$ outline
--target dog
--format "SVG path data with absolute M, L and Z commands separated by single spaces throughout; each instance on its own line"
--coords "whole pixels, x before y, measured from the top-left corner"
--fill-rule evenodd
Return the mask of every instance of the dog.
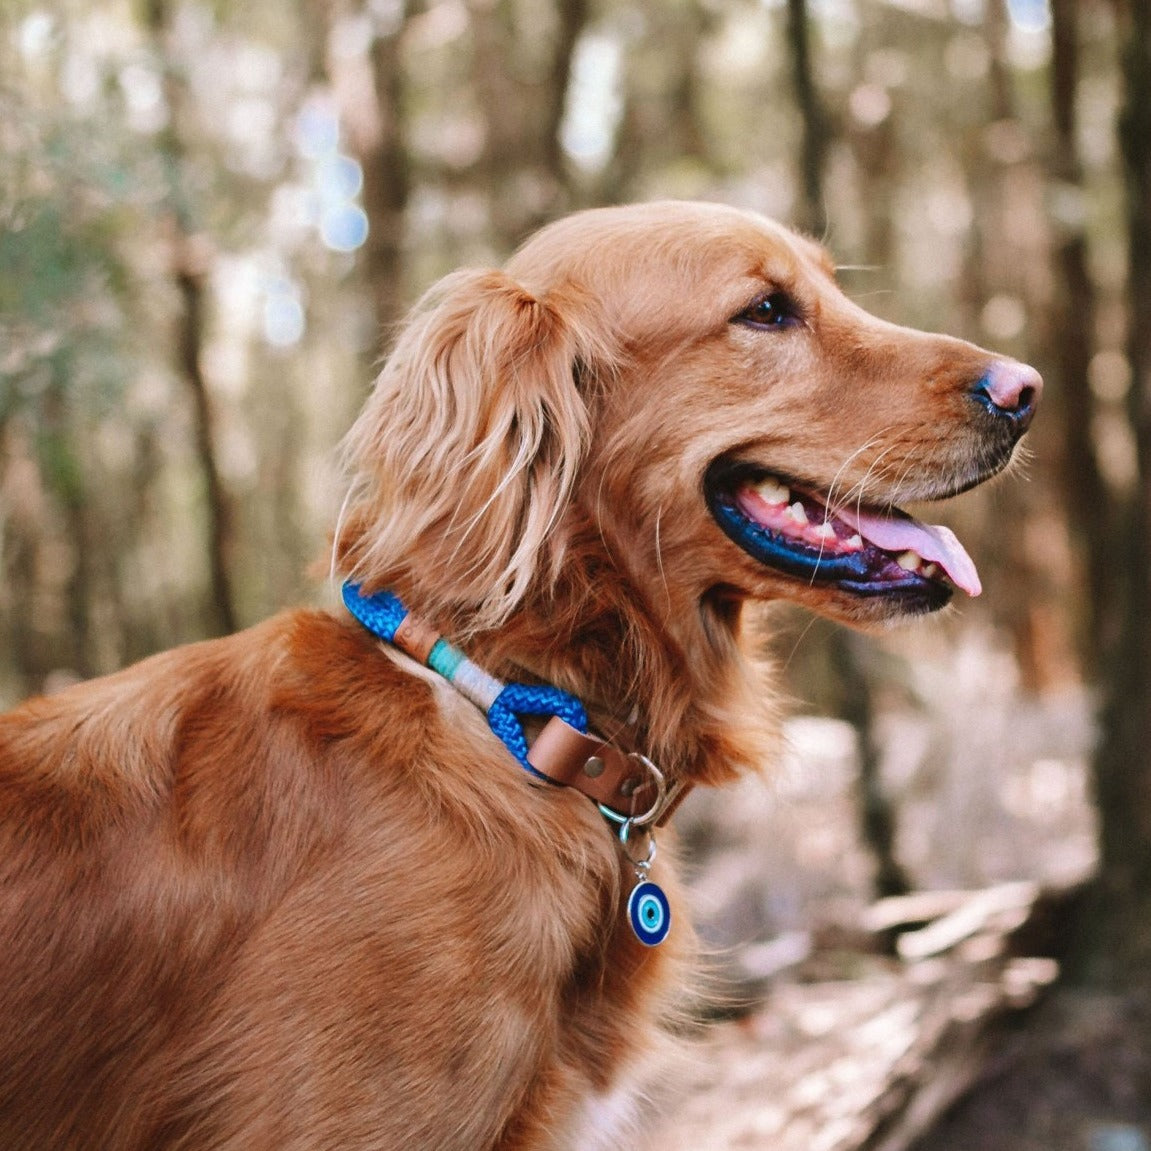
M 0 1142 L 9 1151 L 561 1149 L 616 1146 L 644 1123 L 639 1087 L 676 1024 L 676 1001 L 692 946 L 664 824 L 685 790 L 763 769 L 773 732 L 774 696 L 743 650 L 746 605 L 785 598 L 848 624 L 871 625 L 938 610 L 958 589 L 978 593 L 977 571 L 955 536 L 905 515 L 899 504 L 951 497 L 1004 470 L 1031 420 L 1043 386 L 1035 370 L 953 338 L 912 331 L 871 317 L 843 295 L 821 246 L 757 215 L 714 204 L 667 202 L 580 212 L 542 229 L 501 269 L 450 274 L 413 309 L 345 446 L 349 492 L 334 532 L 333 562 L 349 610 L 293 610 L 231 637 L 190 645 L 0 716 Z M 555 735 L 559 769 L 534 752 Z

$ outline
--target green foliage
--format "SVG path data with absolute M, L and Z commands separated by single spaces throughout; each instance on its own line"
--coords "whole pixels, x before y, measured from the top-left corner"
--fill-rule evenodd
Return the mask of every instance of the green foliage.
M 55 117 L 15 108 L 35 129 L 24 134 L 20 148 L 4 158 L 20 176 L 9 189 L 5 226 L 0 232 L 0 341 L 5 349 L 0 361 L 0 421 L 12 415 L 22 404 L 37 403 L 52 387 L 67 391 L 91 384 L 91 394 L 83 398 L 99 410 L 115 400 L 116 384 L 131 375 L 134 338 L 126 318 L 135 284 L 123 240 L 140 221 L 126 190 L 135 185 L 139 155 L 112 149 L 114 133 L 93 136 L 93 124 L 62 115 Z

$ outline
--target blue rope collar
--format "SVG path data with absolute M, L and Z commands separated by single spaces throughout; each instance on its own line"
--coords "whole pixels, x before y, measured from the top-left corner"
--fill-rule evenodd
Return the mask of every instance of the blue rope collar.
M 535 768 L 528 760 L 528 745 L 521 717 L 559 717 L 582 734 L 588 734 L 589 723 L 585 708 L 578 698 L 553 686 L 501 682 L 470 661 L 465 654 L 442 637 L 436 637 L 426 655 L 404 643 L 402 628 L 409 615 L 408 610 L 394 594 L 384 591 L 368 596 L 362 595 L 359 585 L 348 582 L 342 588 L 343 602 L 354 617 L 368 630 L 385 641 L 400 647 L 440 674 L 485 713 L 490 727 L 523 769 L 536 778 L 551 783 L 556 782 Z

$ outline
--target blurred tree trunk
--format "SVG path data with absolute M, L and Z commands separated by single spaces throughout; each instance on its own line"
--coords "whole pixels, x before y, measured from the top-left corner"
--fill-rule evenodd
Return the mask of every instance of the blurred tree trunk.
M 206 289 L 210 267 L 210 249 L 206 237 L 196 234 L 187 201 L 186 151 L 180 129 L 187 117 L 185 84 L 167 50 L 173 12 L 169 0 L 148 0 L 145 9 L 147 27 L 163 67 L 165 95 L 170 112 L 167 126 L 157 138 L 157 146 L 168 169 L 171 269 L 179 294 L 176 345 L 178 367 L 192 401 L 196 451 L 206 488 L 207 541 L 210 587 L 208 630 L 221 635 L 237 630 L 238 623 L 229 563 L 233 548 L 233 508 L 221 476 L 216 457 L 213 404 L 202 368 L 202 354 Z
M 511 249 L 542 224 L 572 203 L 568 166 L 559 140 L 576 46 L 590 16 L 589 0 L 559 0 L 554 11 L 556 23 L 544 63 L 530 68 L 525 58 L 524 30 L 519 26 L 515 5 L 506 0 L 468 0 L 475 41 L 472 80 L 485 124 L 485 140 L 476 175 L 490 196 L 492 228 L 498 249 Z
M 47 460 L 47 467 L 42 466 L 42 471 L 62 510 L 73 561 L 66 585 L 67 619 L 65 640 L 69 653 L 54 669 L 67 668 L 85 679 L 94 674 L 95 665 L 91 655 L 92 626 L 90 597 L 92 592 L 94 567 L 92 518 L 79 459 L 73 445 L 72 422 L 65 373 L 58 364 L 56 370 L 59 374 L 47 390 L 41 417 L 41 453 Z
M 1138 478 L 1127 516 L 1108 556 L 1116 565 L 1119 635 L 1105 657 L 1103 733 L 1094 764 L 1096 798 L 1101 818 L 1099 882 L 1083 942 L 1087 952 L 1086 974 L 1093 980 L 1151 991 L 1151 624 L 1151 347 L 1151 5 L 1138 2 L 1125 6 L 1122 14 L 1124 97 L 1120 136 L 1126 183 L 1129 242 L 1128 270 L 1129 314 L 1128 352 L 1132 371 L 1129 412 L 1137 444 Z
M 719 21 L 719 12 L 698 0 L 690 0 L 671 6 L 650 0 L 640 8 L 647 31 L 644 40 L 629 44 L 623 79 L 623 110 L 612 159 L 596 190 L 601 202 L 623 202 L 635 195 L 636 185 L 642 185 L 645 172 L 668 164 L 678 166 L 686 159 L 695 160 L 710 171 L 716 168 L 701 120 L 701 105 L 705 82 L 700 66 L 700 46 Z M 648 77 L 666 72 L 667 80 L 657 88 Z M 650 55 L 652 48 L 658 49 L 659 67 L 655 67 Z
M 476 172 L 479 184 L 488 194 L 491 225 L 498 250 L 514 247 L 540 218 L 540 204 L 530 202 L 528 181 L 529 155 L 538 152 L 533 136 L 533 109 L 525 99 L 516 78 L 517 58 L 515 22 L 508 0 L 468 0 L 474 39 L 471 79 L 484 123 L 484 141 Z
M 1076 539 L 1081 545 L 1081 559 L 1090 591 L 1080 610 L 1078 647 L 1082 664 L 1089 671 L 1098 667 L 1099 651 L 1113 643 L 1116 634 L 1113 590 L 1115 522 L 1114 503 L 1098 469 L 1092 437 L 1093 404 L 1088 380 L 1096 313 L 1095 290 L 1089 273 L 1085 218 L 1056 220 L 1060 232 L 1055 253 L 1063 290 L 1055 294 L 1051 324 L 1058 366 L 1058 387 L 1053 398 L 1059 406 L 1058 419 L 1063 435 L 1060 475 L 1065 485 L 1065 503 Z M 1052 113 L 1055 130 L 1055 146 L 1051 165 L 1057 191 L 1076 212 L 1083 198 L 1083 175 L 1077 140 L 1078 121 L 1076 107 L 1080 68 L 1077 0 L 1051 0 L 1052 36 Z
M 984 27 L 990 55 L 989 60 L 990 118 L 992 122 L 1013 118 L 1015 114 L 1008 40 L 1011 22 L 1006 0 L 987 0 L 985 6 Z
M 830 641 L 832 665 L 838 678 L 841 695 L 839 706 L 840 717 L 855 726 L 859 742 L 858 808 L 862 838 L 873 856 L 875 867 L 871 886 L 877 898 L 906 894 L 911 890 L 911 883 L 895 852 L 897 822 L 894 810 L 883 787 L 880 773 L 881 751 L 875 732 L 875 708 L 871 677 L 864 648 L 870 641 L 843 628 L 837 628 L 832 632 Z
M 806 0 L 787 0 L 787 35 L 792 62 L 792 77 L 796 101 L 802 118 L 803 130 L 801 139 L 800 170 L 801 195 L 795 216 L 798 226 L 821 238 L 826 232 L 826 214 L 823 199 L 823 174 L 829 140 L 826 120 L 813 75 L 810 40 L 810 23 Z
M 238 629 L 229 561 L 233 548 L 233 511 L 216 460 L 213 405 L 202 369 L 202 347 L 206 284 L 209 270 L 204 256 L 205 240 L 193 237 L 178 223 L 173 245 L 173 269 L 182 302 L 178 323 L 177 350 L 178 362 L 193 402 L 195 445 L 206 487 L 208 527 L 208 555 L 211 592 L 211 630 L 225 635 Z
M 366 245 L 367 269 L 378 332 L 387 333 L 398 320 L 404 306 L 403 289 L 405 215 L 411 192 L 412 179 L 405 127 L 405 83 L 400 43 L 413 6 L 410 0 L 405 0 L 393 29 L 374 37 L 369 54 L 377 111 L 373 130 L 351 131 L 351 144 L 364 173 L 363 204 L 369 219 L 369 233 Z
M 855 727 L 859 741 L 858 813 L 862 838 L 875 860 L 873 887 L 879 897 L 906 893 L 911 886 L 894 853 L 895 815 L 882 786 L 878 743 L 875 736 L 873 689 L 860 648 L 869 641 L 838 626 L 829 633 L 830 666 L 835 679 L 839 715 Z M 797 221 L 808 231 L 820 237 L 826 230 L 823 184 L 829 130 L 813 75 L 806 0 L 788 0 L 788 36 L 792 57 L 794 91 L 802 122 L 800 157 L 801 194 L 796 214 Z
M 665 45 L 674 63 L 667 107 L 670 114 L 668 142 L 677 160 L 690 158 L 708 165 L 710 161 L 707 134 L 701 121 L 701 107 L 704 97 L 705 82 L 701 74 L 700 45 L 718 23 L 717 10 L 698 0 L 692 2 L 677 6 L 677 18 L 660 36 L 659 45 Z
M 334 94 L 347 149 L 360 166 L 363 178 L 362 203 L 370 225 L 364 248 L 365 273 L 377 333 L 387 344 L 387 337 L 406 306 L 404 278 L 405 266 L 406 213 L 414 181 L 407 129 L 407 80 L 403 57 L 403 41 L 416 5 L 415 0 L 401 0 L 387 16 L 377 15 L 372 5 L 352 0 L 310 0 L 304 10 L 305 21 L 314 31 L 316 43 L 309 47 L 308 58 L 313 79 L 325 72 Z M 366 53 L 350 52 L 339 44 L 341 27 L 345 22 L 366 21 L 371 29 Z
M 77 477 L 62 420 L 65 396 L 58 382 L 47 391 L 43 411 L 30 428 L 18 415 L 0 419 L 0 500 L 4 501 L 0 530 L 9 625 L 4 649 L 11 668 L 18 673 L 21 692 L 40 692 L 51 673 L 65 669 L 86 675 L 87 609 L 82 574 L 88 567 L 86 555 L 90 534 L 76 511 Z M 82 532 L 78 538 L 68 537 L 69 575 L 61 588 L 58 581 L 58 567 L 49 560 L 53 542 L 48 531 L 51 520 L 47 505 L 58 501 L 67 530 Z M 59 596 L 63 599 L 62 626 L 43 627 L 44 605 Z
M 868 207 L 864 215 L 863 268 L 857 270 L 894 269 L 897 264 L 896 215 L 898 211 L 896 194 L 901 180 L 902 156 L 898 145 L 897 120 L 898 115 L 891 92 L 885 87 L 880 90 L 889 103 L 886 109 L 867 121 L 858 116 L 847 116 L 847 139 L 859 170 L 861 183 L 861 202 Z M 856 49 L 855 68 L 857 76 L 865 76 L 866 60 L 889 39 L 890 33 L 887 23 L 888 12 L 869 8 L 860 11 L 865 22 Z
M 561 144 L 560 134 L 572 72 L 575 50 L 590 17 L 590 0 L 557 0 L 558 31 L 549 66 L 544 101 L 542 136 L 544 168 L 556 188 L 565 188 L 568 182 L 567 164 Z

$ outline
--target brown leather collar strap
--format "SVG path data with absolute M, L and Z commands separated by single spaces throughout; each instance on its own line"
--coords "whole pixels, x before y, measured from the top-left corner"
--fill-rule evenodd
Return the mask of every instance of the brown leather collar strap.
M 591 734 L 583 734 L 560 718 L 552 716 L 529 747 L 528 758 L 530 765 L 556 783 L 574 788 L 618 815 L 642 825 L 664 825 L 687 793 L 688 787 L 682 784 L 667 785 L 645 757 L 634 753 L 628 754 Z

